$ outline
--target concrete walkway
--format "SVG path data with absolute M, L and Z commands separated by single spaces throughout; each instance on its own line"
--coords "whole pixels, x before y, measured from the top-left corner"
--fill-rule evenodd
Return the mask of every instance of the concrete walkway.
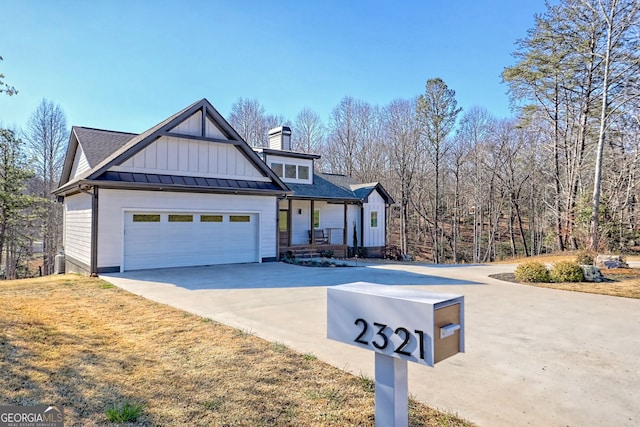
M 634 426 L 640 424 L 640 300 L 553 290 L 507 283 L 488 278 L 489 274 L 513 271 L 514 265 L 442 266 L 406 264 L 375 264 L 353 268 L 312 268 L 276 263 L 140 271 L 105 275 L 101 278 L 134 293 L 255 334 L 268 340 L 284 343 L 300 352 L 311 352 L 326 362 L 356 374 L 363 373 L 373 378 L 373 353 L 326 339 L 326 287 L 356 281 L 366 281 L 391 285 L 409 285 L 435 292 L 456 293 L 465 295 L 466 353 L 448 359 L 431 368 L 409 363 L 409 389 L 411 395 L 433 407 L 452 412 L 483 426 Z

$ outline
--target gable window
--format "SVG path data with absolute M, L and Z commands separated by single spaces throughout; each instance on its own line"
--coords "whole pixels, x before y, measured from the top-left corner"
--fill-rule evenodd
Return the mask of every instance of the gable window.
M 296 165 L 291 165 L 287 164 L 286 166 L 285 164 L 285 178 L 290 178 L 295 179 L 296 177 Z
M 313 214 L 313 228 L 316 229 L 320 227 L 320 211 L 316 209 Z
M 283 164 L 281 163 L 272 163 L 271 166 L 272 169 L 277 176 L 281 178 L 283 177 Z
M 371 216 L 370 220 L 371 228 L 377 228 L 378 226 L 378 215 L 377 211 L 371 211 Z
M 302 166 L 298 166 L 298 179 L 305 179 L 303 180 L 309 179 L 309 168 L 308 166 L 304 166 L 300 165 Z

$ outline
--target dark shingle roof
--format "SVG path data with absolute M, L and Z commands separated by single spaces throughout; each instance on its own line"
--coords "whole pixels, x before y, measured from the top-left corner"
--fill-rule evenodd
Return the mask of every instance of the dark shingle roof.
M 296 198 L 332 199 L 336 199 L 350 201 L 355 201 L 359 200 L 350 189 L 344 188 L 333 183 L 324 178 L 321 174 L 314 174 L 314 183 L 310 185 L 308 184 L 303 184 L 287 183 L 287 185 L 293 192 L 293 197 Z
M 351 192 L 351 186 L 359 184 L 356 180 L 348 176 L 340 174 L 320 173 L 319 176 L 333 184 L 338 186 Z
M 76 133 L 80 145 L 86 157 L 90 167 L 94 167 L 114 152 L 119 149 L 138 134 L 105 130 L 90 128 L 74 126 L 72 131 Z

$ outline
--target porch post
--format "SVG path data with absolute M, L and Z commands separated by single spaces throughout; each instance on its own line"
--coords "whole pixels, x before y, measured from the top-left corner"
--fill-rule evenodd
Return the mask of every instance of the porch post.
M 292 217 L 293 213 L 292 208 L 292 200 L 290 197 L 288 200 L 288 204 L 287 225 L 287 246 L 290 247 L 292 242 Z
M 348 235 L 347 229 L 348 215 L 347 216 L 348 206 L 346 200 L 343 205 L 344 205 L 343 222 L 343 245 L 348 245 L 347 239 Z
M 315 246 L 314 225 L 314 200 L 310 200 L 310 238 L 311 246 Z

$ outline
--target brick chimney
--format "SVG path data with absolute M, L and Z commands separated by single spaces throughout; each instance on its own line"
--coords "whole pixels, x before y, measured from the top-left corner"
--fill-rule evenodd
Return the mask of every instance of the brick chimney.
M 289 151 L 291 150 L 291 129 L 286 126 L 280 126 L 272 129 L 268 132 L 269 146 L 270 149 Z

